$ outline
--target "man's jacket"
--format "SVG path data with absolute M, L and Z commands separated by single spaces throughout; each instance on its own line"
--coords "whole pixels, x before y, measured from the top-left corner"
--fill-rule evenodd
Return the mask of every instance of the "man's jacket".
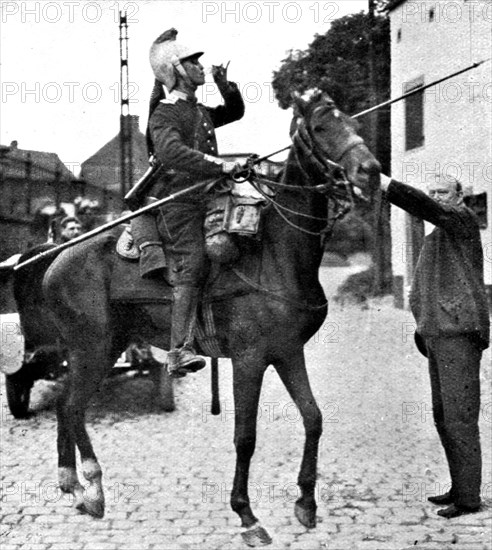
M 244 111 L 244 104 L 236 84 L 229 82 L 225 89 L 221 90 L 225 104 L 212 108 L 203 106 L 194 100 L 184 99 L 184 94 L 172 93 L 169 98 L 162 100 L 153 112 L 149 121 L 150 135 L 156 157 L 167 171 L 152 191 L 152 195 L 157 197 L 186 188 L 200 180 L 217 177 L 222 174 L 221 165 L 217 158 L 218 151 L 214 128 L 219 127 L 242 118 Z
M 425 220 L 435 225 L 435 229 L 425 238 L 414 275 L 410 297 L 410 305 L 417 324 L 417 330 L 423 337 L 440 336 L 449 336 L 468 333 L 476 337 L 481 349 L 488 348 L 490 326 L 488 304 L 483 275 L 483 254 L 478 222 L 474 213 L 464 205 L 457 206 L 443 205 L 435 201 L 419 190 L 407 185 L 392 180 L 387 189 L 387 200 L 414 216 Z

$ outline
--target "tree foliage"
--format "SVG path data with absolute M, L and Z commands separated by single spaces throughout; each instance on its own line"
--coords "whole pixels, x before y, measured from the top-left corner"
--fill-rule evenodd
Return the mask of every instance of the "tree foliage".
M 279 70 L 275 71 L 272 84 L 279 104 L 284 110 L 292 104 L 291 94 L 294 90 L 302 93 L 310 88 L 317 87 L 329 93 L 342 110 L 352 115 L 375 104 L 374 101 L 383 101 L 388 98 L 390 87 L 390 53 L 389 20 L 386 16 L 375 15 L 372 21 L 369 14 L 361 12 L 335 20 L 325 35 L 317 34 L 306 51 L 289 51 Z M 374 82 L 371 82 L 371 53 L 374 64 Z

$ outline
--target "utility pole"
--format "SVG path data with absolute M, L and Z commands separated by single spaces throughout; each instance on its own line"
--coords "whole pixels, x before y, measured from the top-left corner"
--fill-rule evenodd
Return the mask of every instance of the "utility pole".
M 128 56 L 128 33 L 127 12 L 119 12 L 120 48 L 120 96 L 121 100 L 120 111 L 120 159 L 121 173 L 120 175 L 121 195 L 123 199 L 132 186 L 133 170 L 132 131 L 133 131 L 131 118 L 129 112 L 129 79 Z
M 377 105 L 379 101 L 376 79 L 376 66 L 373 39 L 375 23 L 375 16 L 376 0 L 368 0 L 368 15 L 369 27 L 368 31 L 369 37 L 369 76 L 370 98 L 370 104 Z M 378 126 L 378 116 L 377 111 L 374 111 L 370 118 L 370 125 L 371 145 L 372 151 L 375 157 L 378 158 L 377 144 Z
M 372 288 L 372 295 L 385 294 L 387 282 L 391 275 L 390 218 L 390 204 L 383 200 L 382 193 L 379 189 L 373 196 L 373 232 L 374 236 L 373 249 L 373 255 L 374 274 Z M 377 7 L 377 0 L 368 0 L 369 66 L 369 82 L 371 103 L 375 105 L 379 104 L 380 98 L 377 80 L 377 74 L 376 53 L 374 45 L 374 41 L 376 22 L 375 14 Z M 377 109 L 369 114 L 370 141 L 372 152 L 376 158 L 380 158 L 382 152 L 379 141 L 380 114 Z

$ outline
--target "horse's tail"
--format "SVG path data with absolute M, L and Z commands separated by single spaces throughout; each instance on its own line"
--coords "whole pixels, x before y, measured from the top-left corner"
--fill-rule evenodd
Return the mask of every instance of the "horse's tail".
M 212 394 L 211 413 L 214 415 L 219 415 L 221 412 L 219 392 L 219 384 L 218 361 L 214 356 L 211 360 L 211 388 Z
M 19 315 L 27 349 L 41 345 L 55 343 L 57 331 L 54 325 L 50 320 L 44 299 L 42 287 L 44 275 L 51 264 L 58 255 L 54 254 L 37 262 L 24 267 L 14 272 L 13 277 L 13 294 Z M 17 263 L 20 263 L 42 252 L 57 247 L 52 243 L 43 243 L 22 254 Z

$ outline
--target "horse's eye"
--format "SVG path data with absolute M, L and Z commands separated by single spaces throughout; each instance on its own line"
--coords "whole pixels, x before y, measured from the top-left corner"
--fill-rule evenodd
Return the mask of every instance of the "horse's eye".
M 323 126 L 315 126 L 313 129 L 314 132 L 319 133 L 323 131 L 324 130 Z

